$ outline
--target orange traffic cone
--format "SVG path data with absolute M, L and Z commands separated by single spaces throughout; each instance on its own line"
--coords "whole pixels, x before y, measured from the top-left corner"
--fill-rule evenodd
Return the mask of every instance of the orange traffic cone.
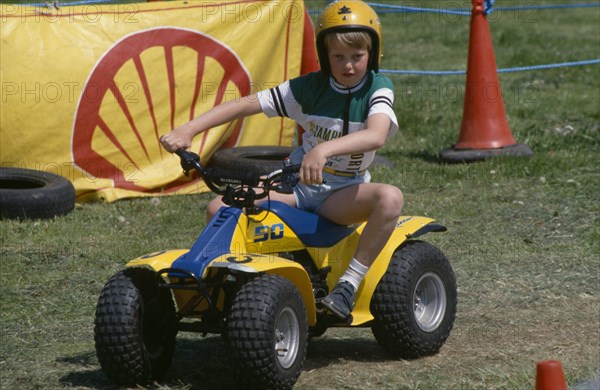
M 561 362 L 557 360 L 548 360 L 544 361 L 537 362 L 536 375 L 536 390 L 567 390 L 567 384 L 565 380 Z
M 527 145 L 518 145 L 512 135 L 506 116 L 497 70 L 489 26 L 484 11 L 483 0 L 472 0 L 473 6 L 471 17 L 467 70 L 467 74 L 462 123 L 458 141 L 452 148 L 442 151 L 439 155 L 444 162 L 465 162 L 481 160 L 490 157 L 502 155 L 525 156 L 531 156 L 532 152 Z
M 318 71 L 320 68 L 317 57 L 315 43 L 315 32 L 313 24 L 310 16 L 307 9 L 304 16 L 304 24 L 303 43 L 302 58 L 301 69 L 300 74 L 303 75 L 311 72 Z

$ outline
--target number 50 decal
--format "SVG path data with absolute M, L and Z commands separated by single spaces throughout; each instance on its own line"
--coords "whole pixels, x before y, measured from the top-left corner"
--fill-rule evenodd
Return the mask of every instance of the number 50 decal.
M 284 234 L 284 225 L 281 223 L 277 223 L 279 224 L 257 226 L 255 229 L 254 242 L 259 242 L 266 241 L 269 239 L 274 240 L 283 238 Z

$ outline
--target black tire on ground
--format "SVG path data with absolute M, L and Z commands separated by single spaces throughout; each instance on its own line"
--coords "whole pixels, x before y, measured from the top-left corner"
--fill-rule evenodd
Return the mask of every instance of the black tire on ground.
M 19 168 L 0 168 L 0 217 L 10 219 L 45 219 L 67 214 L 75 208 L 75 190 L 71 182 L 65 178 L 48 172 Z
M 420 241 L 409 241 L 395 251 L 387 270 L 377 286 L 371 302 L 371 311 L 375 318 L 372 327 L 373 333 L 379 344 L 396 357 L 407 359 L 412 359 L 436 354 L 445 342 L 453 327 L 457 304 L 457 292 L 455 276 L 449 261 L 439 249 L 428 243 Z
M 209 161 L 210 166 L 231 170 L 249 170 L 256 171 L 262 174 L 266 174 L 278 169 L 282 169 L 282 162 L 295 148 L 282 146 L 249 146 L 245 147 L 237 147 L 218 150 Z
M 112 277 L 103 288 L 97 304 L 95 322 L 95 342 L 97 357 L 104 372 L 110 380 L 119 385 L 142 385 L 154 381 L 159 381 L 163 379 L 171 363 L 175 348 L 176 334 L 175 307 L 169 290 L 159 288 L 157 276 L 152 270 L 138 268 L 121 271 Z
M 243 286 L 237 294 L 232 304 L 228 322 L 228 334 L 227 341 L 229 353 L 240 388 L 257 389 L 291 389 L 300 375 L 306 355 L 308 332 L 307 317 L 304 303 L 299 292 L 292 282 L 280 276 L 274 275 L 265 275 L 254 279 Z

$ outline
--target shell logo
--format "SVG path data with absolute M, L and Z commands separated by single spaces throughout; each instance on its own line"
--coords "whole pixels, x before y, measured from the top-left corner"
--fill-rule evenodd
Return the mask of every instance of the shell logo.
M 72 154 L 74 163 L 88 175 L 112 180 L 114 187 L 142 192 L 173 191 L 188 183 L 165 174 L 175 172 L 176 160 L 160 146 L 160 136 L 225 100 L 250 94 L 251 82 L 249 74 L 236 54 L 222 43 L 197 31 L 171 27 L 162 27 L 132 33 L 114 44 L 101 58 L 92 71 L 79 99 L 74 121 L 72 139 Z M 224 146 L 233 146 L 237 141 L 242 124 L 241 119 L 229 125 L 213 129 L 194 140 L 192 149 L 201 154 L 205 148 L 216 148 L 224 142 Z

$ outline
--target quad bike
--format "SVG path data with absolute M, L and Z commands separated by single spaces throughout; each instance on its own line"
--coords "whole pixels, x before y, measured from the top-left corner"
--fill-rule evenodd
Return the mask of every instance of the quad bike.
M 256 172 L 239 172 L 217 167 L 204 168 L 197 155 L 179 149 L 182 167 L 187 175 L 194 169 L 212 191 L 222 196 L 228 207 L 222 207 L 209 223 L 189 250 L 169 250 L 148 254 L 132 260 L 105 284 L 98 301 L 95 320 L 95 342 L 98 359 L 105 374 L 115 383 L 126 385 L 146 383 L 164 378 L 174 354 L 177 331 L 222 334 L 240 388 L 283 389 L 293 387 L 302 370 L 309 337 L 318 337 L 331 327 L 370 327 L 378 343 L 396 358 L 412 359 L 437 353 L 449 335 L 454 322 L 457 300 L 455 276 L 447 257 L 433 245 L 415 239 L 429 232 L 446 231 L 444 227 L 425 217 L 407 216 L 399 218 L 395 229 L 386 246 L 370 268 L 356 296 L 356 305 L 348 321 L 339 320 L 320 305 L 320 300 L 328 294 L 347 267 L 364 226 L 340 226 L 321 217 L 268 199 L 270 191 L 291 194 L 299 167 L 282 161 L 279 169 L 266 175 Z

